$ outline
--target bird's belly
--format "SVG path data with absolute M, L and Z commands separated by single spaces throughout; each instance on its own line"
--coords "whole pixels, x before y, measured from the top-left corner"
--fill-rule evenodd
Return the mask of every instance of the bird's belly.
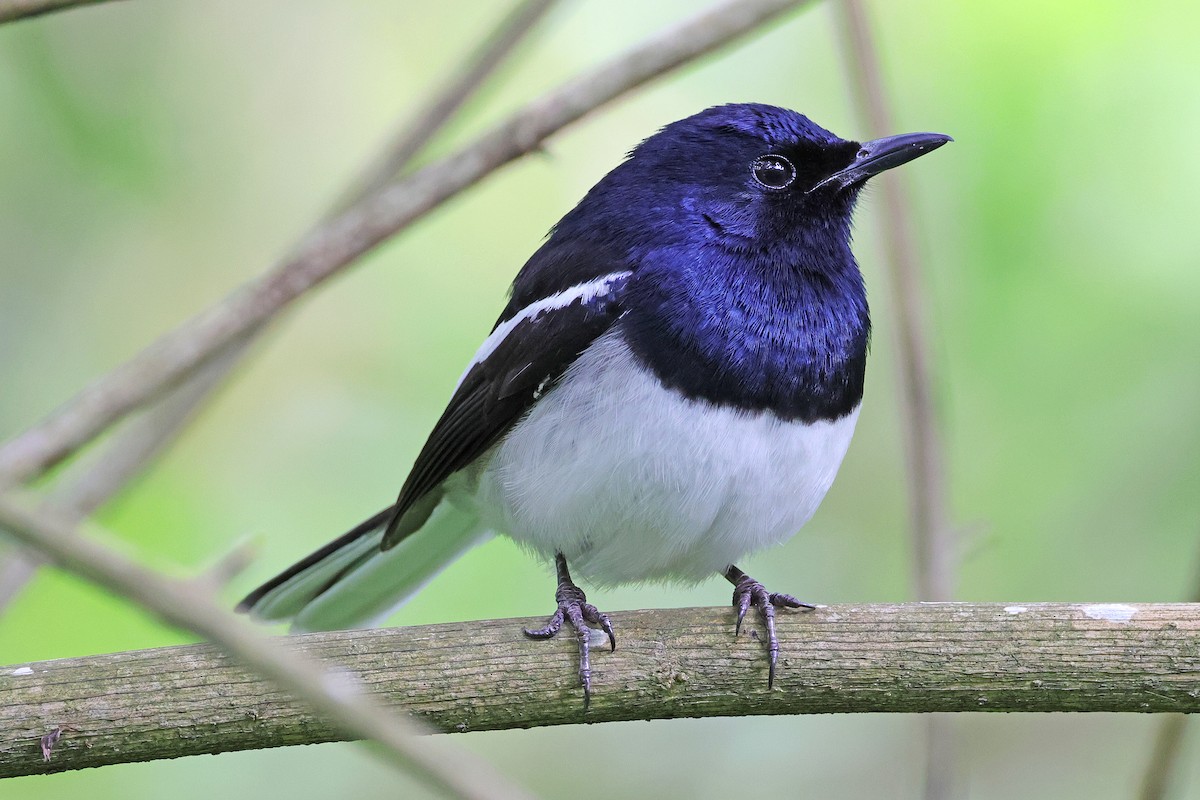
M 619 334 L 611 331 L 589 348 L 550 392 L 494 447 L 479 474 L 477 498 L 484 522 L 546 556 L 562 551 L 575 573 L 600 584 L 655 579 L 702 580 L 750 552 L 789 539 L 812 515 L 832 483 L 853 432 L 859 409 L 834 421 L 809 423 L 783 421 L 767 412 L 747 412 L 692 400 L 665 386 L 636 360 Z

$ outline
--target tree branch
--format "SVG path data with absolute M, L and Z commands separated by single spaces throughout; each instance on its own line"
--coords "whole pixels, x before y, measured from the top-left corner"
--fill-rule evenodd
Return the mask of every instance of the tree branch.
M 1167 797 L 1172 783 L 1178 773 L 1183 740 L 1189 717 L 1173 714 L 1162 717 L 1155 734 L 1153 747 L 1142 777 L 1138 800 L 1162 800 Z
M 221 384 L 222 380 L 238 361 L 245 347 L 234 347 L 209 362 L 174 391 L 130 420 L 110 441 L 71 464 L 45 497 L 45 504 L 62 518 L 76 523 L 86 519 L 120 490 L 173 442 L 196 413 L 201 402 Z M 0 555 L 0 615 L 33 577 L 43 559 L 34 552 L 15 547 Z
M 76 532 L 73 519 L 54 516 L 54 510 L 45 508 L 35 514 L 16 504 L 10 496 L 0 496 L 0 527 L 59 566 L 156 612 L 166 622 L 201 634 L 259 677 L 259 690 L 269 692 L 268 681 L 295 696 L 336 729 L 356 738 L 370 739 L 379 745 L 378 752 L 413 776 L 452 797 L 485 800 L 527 797 L 482 761 L 465 752 L 446 753 L 429 747 L 427 739 L 413 735 L 421 730 L 406 719 L 380 707 L 360 690 L 360 684 L 347 675 L 326 671 L 310 659 L 262 636 L 251 624 L 214 603 L 202 583 L 169 579 Z M 159 691 L 131 687 L 133 704 L 143 707 L 159 707 Z M 44 704 L 44 712 L 75 715 L 71 704 L 59 705 L 43 694 L 34 704 Z M 8 693 L 0 686 L 0 704 L 6 703 Z M 83 726 L 66 723 L 60 727 L 84 731 Z M 13 670 L 8 677 L 24 677 L 21 670 Z M 119 717 L 111 717 L 112 724 L 120 726 Z M 46 729 L 39 736 L 55 733 Z
M 73 465 L 68 474 L 61 476 L 46 502 L 82 520 L 114 496 L 155 457 L 169 446 L 209 397 L 217 390 L 249 349 L 255 337 L 246 337 L 226 348 L 126 424 L 101 451 Z M 481 43 L 465 71 L 433 98 L 426 110 L 402 128 L 350 185 L 341 204 L 329 212 L 329 217 L 387 185 L 434 137 L 553 6 L 556 0 L 522 0 Z M 35 575 L 39 560 L 35 555 L 17 549 L 0 555 L 0 614 Z
M 594 697 L 585 715 L 575 667 L 576 646 L 569 636 L 540 642 L 525 639 L 520 628 L 537 620 L 498 620 L 297 636 L 284 640 L 292 651 L 349 670 L 380 699 L 410 711 L 438 731 L 475 731 L 603 721 L 769 714 L 957 711 L 1069 711 L 1200 712 L 1200 606 L 1193 604 L 1127 605 L 937 603 L 822 607 L 812 613 L 781 614 L 777 622 L 783 658 L 774 692 L 766 689 L 767 662 L 760 636 L 733 637 L 733 609 L 683 609 L 612 614 L 621 646 L 592 658 Z M 187 755 L 337 740 L 345 736 L 208 645 L 194 645 L 11 666 L 0 669 L 0 777 Z M 48 765 L 39 757 L 38 738 L 57 728 L 67 728 Z
M 907 471 L 909 522 L 915 594 L 923 600 L 944 601 L 953 598 L 957 563 L 957 552 L 948 512 L 945 460 L 934 402 L 934 381 L 928 331 L 928 315 L 905 175 L 892 173 L 881 176 L 883 199 L 881 217 L 886 265 L 895 300 L 895 337 Z M 875 42 L 864 0 L 843 0 L 838 5 L 856 102 L 873 136 L 897 134 Z M 962 795 L 958 779 L 958 735 L 949 719 L 934 714 L 926 718 L 925 799 L 944 800 Z
M 410 121 L 406 121 L 393 136 L 391 141 L 351 184 L 345 194 L 345 199 L 334 206 L 336 211 L 342 211 L 364 198 L 382 189 L 406 168 L 410 163 L 526 37 L 558 0 L 523 0 L 513 8 L 480 45 L 462 70 Z
M 1189 717 L 1166 716 L 1160 720 L 1154 738 L 1154 743 L 1143 773 L 1139 795 L 1139 800 L 1162 800 L 1168 796 L 1168 791 L 1172 783 L 1178 779 L 1178 774 L 1181 770 L 1181 757 L 1183 749 L 1183 739 L 1189 725 Z M 1191 590 L 1188 594 L 1190 602 L 1200 603 L 1200 558 L 1193 567 L 1194 573 Z
M 30 18 L 81 6 L 95 4 L 107 0 L 0 0 L 0 24 L 13 21 Z
M 169 389 L 230 344 L 247 336 L 288 308 L 293 302 L 398 231 L 505 164 L 539 147 L 548 136 L 628 91 L 720 47 L 808 0 L 735 0 L 716 7 L 651 38 L 599 68 L 575 78 L 537 100 L 470 145 L 380 191 L 331 220 L 307 238 L 283 262 L 148 346 L 144 351 L 91 384 L 41 422 L 0 447 L 0 488 L 36 477 L 76 451 L 129 412 Z
M 905 173 L 893 172 L 881 176 L 883 201 L 880 207 L 885 259 L 895 297 L 897 359 L 900 372 L 909 485 L 910 527 L 913 538 L 915 583 L 920 599 L 935 601 L 948 600 L 953 596 L 956 554 L 947 517 L 944 458 L 933 400 L 934 382 L 930 355 L 927 311 L 911 213 L 911 200 L 906 189 Z M 845 35 L 848 41 L 847 60 L 855 77 L 857 102 L 873 136 L 896 134 L 869 25 L 861 0 L 843 0 L 838 5 L 843 13 Z

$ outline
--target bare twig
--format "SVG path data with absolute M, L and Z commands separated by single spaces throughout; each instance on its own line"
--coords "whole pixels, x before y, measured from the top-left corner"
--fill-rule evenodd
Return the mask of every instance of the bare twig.
M 130 420 L 116 436 L 98 452 L 72 465 L 46 497 L 45 502 L 64 518 L 77 522 L 84 520 L 119 491 L 172 443 L 193 416 L 200 402 L 214 390 L 241 355 L 243 347 L 235 347 L 208 363 L 171 394 L 136 418 Z M 41 560 L 34 554 L 15 547 L 0 563 L 0 613 L 10 604 L 34 575 Z
M 34 514 L 10 496 L 0 497 L 0 527 L 29 547 L 39 552 L 56 565 L 150 609 L 167 622 L 206 637 L 239 662 L 291 694 L 346 735 L 373 740 L 381 745 L 381 753 L 421 781 L 459 798 L 522 798 L 528 796 L 500 777 L 489 765 L 459 750 L 449 756 L 418 735 L 419 727 L 383 709 L 360 693 L 356 676 L 328 673 L 317 663 L 290 648 L 263 637 L 249 624 L 214 603 L 195 583 L 169 579 L 103 546 L 90 537 L 78 535 L 72 520 L 54 516 L 48 508 Z
M 882 175 L 884 248 L 890 281 L 895 295 L 896 337 L 907 464 L 910 524 L 916 589 L 919 599 L 938 601 L 950 600 L 954 592 L 957 553 L 949 524 L 946 497 L 945 461 L 933 400 L 933 381 L 927 330 L 928 315 L 922 289 L 921 270 L 908 209 L 911 204 L 902 173 Z M 846 53 L 860 110 L 873 136 L 896 133 L 875 45 L 862 0 L 844 0 L 839 6 L 846 43 Z M 957 740 L 951 720 L 932 714 L 928 719 L 924 795 L 929 800 L 957 797 Z
M 242 540 L 219 555 L 197 573 L 193 579 L 203 588 L 214 594 L 224 589 L 250 566 L 259 554 L 259 548 L 254 540 Z
M 1180 716 L 1169 716 L 1163 718 L 1154 738 L 1154 743 L 1143 774 L 1141 788 L 1139 796 L 1140 800 L 1163 800 L 1167 795 L 1168 788 L 1180 769 L 1180 755 L 1182 751 L 1182 742 L 1188 727 L 1188 717 Z M 1200 558 L 1197 559 L 1193 567 L 1192 589 L 1189 594 L 1190 602 L 1200 603 Z
M 285 261 L 161 338 L 127 362 L 98 379 L 40 423 L 0 447 L 0 487 L 36 477 L 83 446 L 123 416 L 173 386 L 230 344 L 251 334 L 298 299 L 388 237 L 505 164 L 538 147 L 546 137 L 633 88 L 716 49 L 809 0 L 737 0 L 716 7 L 651 38 L 603 66 L 570 81 L 537 100 L 474 143 L 384 189 L 335 218 L 307 237 Z
M 382 189 L 405 169 L 409 164 L 525 38 L 558 0 L 524 0 L 512 10 L 478 48 L 475 56 L 458 75 L 453 78 L 412 121 L 405 121 L 391 141 L 352 184 L 345 194 L 345 199 L 334 208 L 341 211 Z
M 47 501 L 81 521 L 117 493 L 156 456 L 166 449 L 244 355 L 252 338 L 244 338 L 228 348 L 118 432 L 99 457 L 87 459 L 61 478 Z M 347 204 L 358 201 L 387 183 L 441 130 L 457 108 L 477 90 L 556 0 L 525 0 L 490 33 L 469 68 L 432 102 L 427 113 L 418 117 L 374 159 L 374 168 L 363 170 L 357 181 L 360 188 L 347 192 Z M 34 555 L 15 549 L 0 561 L 0 613 L 34 576 L 38 563 Z
M 0 24 L 17 20 L 30 18 L 81 6 L 94 4 L 108 0 L 0 0 Z
M 575 670 L 576 644 L 569 638 L 529 641 L 519 631 L 536 620 L 484 620 L 384 630 L 357 630 L 289 638 L 290 652 L 349 667 L 380 699 L 406 709 L 438 731 L 478 731 L 588 722 L 770 714 L 893 712 L 1200 711 L 1200 606 L 1189 604 L 913 604 L 895 605 L 834 605 L 803 614 L 787 613 L 776 619 L 783 659 L 774 690 L 767 689 L 767 660 L 761 637 L 734 635 L 731 607 L 620 612 L 612 615 L 622 646 L 593 660 L 593 698 L 586 715 Z M 0 673 L 0 777 L 187 755 L 326 741 L 347 736 L 205 644 L 7 666 Z M 60 739 L 51 766 L 40 762 L 36 738 L 66 724 L 78 730 Z
M 902 394 L 908 468 L 910 521 L 914 547 L 915 582 L 920 599 L 938 601 L 951 599 L 954 590 L 955 552 L 947 519 L 944 457 L 934 405 L 926 304 L 923 295 L 920 261 L 914 240 L 908 192 L 901 171 L 882 175 L 882 227 L 889 278 L 895 293 L 896 337 Z M 840 4 L 848 46 L 847 59 L 851 67 L 859 106 L 873 136 L 895 133 L 881 71 L 865 11 L 860 0 L 844 0 Z
M 1183 737 L 1187 727 L 1188 716 L 1180 714 L 1163 716 L 1156 733 L 1153 749 L 1142 778 L 1139 800 L 1162 800 L 1166 797 L 1172 779 L 1177 772 Z

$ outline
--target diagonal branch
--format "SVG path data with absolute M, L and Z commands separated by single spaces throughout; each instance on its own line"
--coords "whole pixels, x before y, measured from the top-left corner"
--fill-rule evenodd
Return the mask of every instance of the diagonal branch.
M 1192 604 L 938 604 L 836 605 L 776 619 L 783 656 L 775 690 L 767 690 L 767 659 L 760 636 L 734 636 L 732 607 L 623 612 L 611 615 L 622 645 L 592 660 L 594 695 L 585 715 L 575 670 L 576 644 L 568 638 L 532 642 L 519 631 L 537 620 L 487 620 L 384 630 L 359 630 L 288 638 L 289 652 L 352 669 L 377 698 L 411 711 L 435 730 L 463 732 L 591 722 L 768 714 L 964 711 L 1023 712 L 1200 712 L 1200 606 Z M 347 736 L 205 644 L 9 666 L 0 670 L 0 777 L 188 755 L 328 741 Z M 65 730 L 48 765 L 40 759 L 38 738 L 57 729 Z
M 107 0 L 0 0 L 0 24 L 39 16 L 55 12 L 106 1 Z
M 377 158 L 373 159 L 345 193 L 345 198 L 335 209 L 341 211 L 382 189 L 404 170 L 465 103 L 512 53 L 558 0 L 524 0 L 502 19 L 477 50 L 476 54 L 456 77 L 432 99 L 424 110 L 402 126 Z
M 109 500 L 174 440 L 212 393 L 219 388 L 247 350 L 254 337 L 247 337 L 222 351 L 118 432 L 102 451 L 61 476 L 47 502 L 81 521 Z M 460 106 L 478 89 L 557 0 L 524 0 L 490 33 L 465 72 L 432 100 L 428 109 L 400 132 L 362 173 L 346 194 L 348 206 L 382 187 L 433 139 Z M 37 571 L 38 561 L 35 556 L 16 549 L 0 561 L 0 612 L 17 596 Z
M 84 520 L 116 494 L 150 462 L 169 446 L 193 417 L 202 401 L 216 389 L 241 355 L 243 348 L 237 346 L 209 362 L 180 387 L 132 420 L 113 437 L 112 441 L 73 464 L 46 495 L 45 503 L 64 519 L 77 523 Z M 15 548 L 0 558 L 0 614 L 13 601 L 32 578 L 42 561 L 35 553 Z
M 386 711 L 359 691 L 360 680 L 351 674 L 326 672 L 317 662 L 260 635 L 252 625 L 217 605 L 199 585 L 165 577 L 84 536 L 78 536 L 71 521 L 57 518 L 47 509 L 32 514 L 9 497 L 0 498 L 0 527 L 53 563 L 152 610 L 168 623 L 194 632 L 210 640 L 233 659 L 297 698 L 342 735 L 373 740 L 382 746 L 381 753 L 410 774 L 455 798 L 522 798 L 528 795 L 506 783 L 490 766 L 464 752 L 444 753 L 416 734 L 420 728 L 396 714 Z M 135 701 L 143 706 L 158 706 L 157 692 L 139 692 Z M 154 693 L 157 702 L 146 704 L 145 697 Z
M 178 383 L 218 352 L 255 331 L 288 308 L 295 301 L 389 237 L 503 165 L 537 148 L 548 136 L 626 92 L 734 40 L 808 0 L 734 0 L 700 14 L 653 37 L 601 67 L 576 78 L 536 100 L 472 144 L 382 190 L 324 224 L 275 267 L 150 345 L 141 353 L 92 383 L 37 425 L 0 447 L 0 487 L 37 477 L 87 443 L 119 419 Z

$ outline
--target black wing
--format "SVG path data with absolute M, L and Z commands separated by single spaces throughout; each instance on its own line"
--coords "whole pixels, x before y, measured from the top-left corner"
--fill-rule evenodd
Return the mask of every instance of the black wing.
M 631 272 L 617 269 L 533 301 L 518 309 L 506 308 L 476 363 L 469 368 L 422 449 L 400 493 L 381 546 L 386 550 L 420 527 L 428 511 L 420 500 L 449 476 L 470 464 L 506 433 L 563 374 L 575 359 L 612 325 L 621 312 L 620 297 Z

